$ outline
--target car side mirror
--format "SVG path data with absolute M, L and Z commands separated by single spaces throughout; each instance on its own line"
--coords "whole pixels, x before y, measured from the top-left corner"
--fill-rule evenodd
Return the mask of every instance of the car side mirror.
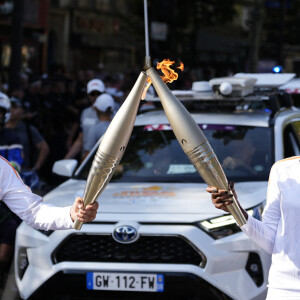
M 64 159 L 55 162 L 52 168 L 52 172 L 58 175 L 66 177 L 71 177 L 73 174 L 76 168 L 78 163 L 77 160 L 73 159 Z

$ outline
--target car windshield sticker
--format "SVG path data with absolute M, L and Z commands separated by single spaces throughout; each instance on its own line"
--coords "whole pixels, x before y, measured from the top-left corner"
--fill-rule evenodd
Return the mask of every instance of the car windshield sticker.
M 126 197 L 135 198 L 154 197 L 161 198 L 172 197 L 176 196 L 174 191 L 157 186 L 150 186 L 152 187 L 144 188 L 139 188 L 135 190 L 126 190 L 118 192 L 113 194 L 114 197 L 121 197 L 128 198 Z
M 193 173 L 197 172 L 194 166 L 190 164 L 173 164 L 169 166 L 169 171 L 168 169 L 167 174 L 180 174 Z
M 236 129 L 236 126 L 229 125 L 225 125 L 209 124 L 198 124 L 201 129 L 206 130 L 225 130 L 232 131 Z
M 159 131 L 164 130 L 172 130 L 171 126 L 167 124 L 155 124 L 157 125 L 153 124 L 155 125 L 148 125 L 144 127 L 144 131 L 150 131 L 161 130 Z
M 236 129 L 236 126 L 230 125 L 209 124 L 208 124 L 198 124 L 201 129 L 204 130 L 225 130 L 232 131 Z M 148 125 L 144 126 L 143 130 L 146 131 L 165 131 L 172 130 L 171 126 L 168 124 L 155 124 L 153 125 Z

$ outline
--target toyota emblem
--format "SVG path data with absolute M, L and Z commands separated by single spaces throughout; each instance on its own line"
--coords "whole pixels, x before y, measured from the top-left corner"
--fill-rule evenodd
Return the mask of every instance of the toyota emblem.
M 122 243 L 130 243 L 134 242 L 137 238 L 137 231 L 134 227 L 126 225 L 121 225 L 123 226 L 116 227 L 113 233 L 113 237 L 117 242 Z

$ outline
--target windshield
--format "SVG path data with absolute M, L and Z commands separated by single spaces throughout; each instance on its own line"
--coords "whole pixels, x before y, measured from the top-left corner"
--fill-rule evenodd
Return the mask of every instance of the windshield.
M 130 182 L 204 182 L 183 151 L 176 138 L 170 126 L 165 124 L 157 124 L 159 125 L 136 126 L 133 130 L 128 146 L 122 159 L 111 181 Z M 271 128 L 239 126 L 199 124 L 213 149 L 226 174 L 228 181 L 267 181 L 269 173 L 273 160 L 271 136 Z M 90 159 L 79 173 L 77 177 L 81 179 L 87 179 L 88 174 L 94 155 L 92 155 Z

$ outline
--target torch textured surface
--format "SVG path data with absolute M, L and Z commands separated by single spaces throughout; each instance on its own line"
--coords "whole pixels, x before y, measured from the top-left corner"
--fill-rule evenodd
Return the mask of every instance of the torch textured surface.
M 221 189 L 227 190 L 228 186 L 227 179 L 224 173 L 222 168 L 220 168 L 218 160 L 212 148 L 206 140 L 204 143 L 195 148 L 191 151 L 186 153 L 188 157 L 195 167 L 199 173 L 205 180 L 208 185 L 217 187 Z
M 202 131 L 183 105 L 173 94 L 162 80 L 158 73 L 153 68 L 149 68 L 146 72 L 150 78 L 155 89 L 161 101 L 164 110 L 176 137 L 187 156 L 205 182 L 210 186 L 214 186 L 220 189 L 228 190 L 228 184 L 226 176 L 214 152 Z M 239 226 L 241 226 L 247 222 L 239 207 L 236 200 L 233 196 L 233 204 L 228 205 L 228 209 L 235 219 Z
M 101 152 L 100 148 L 98 148 L 89 173 L 85 190 L 83 198 L 84 200 L 84 207 L 96 200 L 104 189 L 114 172 L 117 165 L 119 164 L 121 157 L 113 157 L 105 154 Z M 74 224 L 74 228 L 78 230 L 82 227 L 82 223 L 76 220 Z
M 132 131 L 141 97 L 147 80 L 147 75 L 142 71 L 134 86 L 128 96 L 111 122 L 106 132 L 103 137 L 93 161 L 88 177 L 83 198 L 84 203 L 84 207 L 96 200 L 100 195 L 113 175 L 126 149 Z M 74 224 L 75 229 L 80 230 L 83 223 L 76 220 Z
M 191 151 L 186 153 L 188 157 L 198 172 L 206 183 L 210 186 L 214 186 L 220 189 L 224 190 L 228 190 L 228 182 L 224 172 L 210 144 L 206 140 L 206 142 L 200 145 Z M 227 207 L 229 211 L 235 219 L 238 225 L 241 226 L 245 224 L 246 220 L 239 207 L 235 198 L 232 196 L 233 203 Z

